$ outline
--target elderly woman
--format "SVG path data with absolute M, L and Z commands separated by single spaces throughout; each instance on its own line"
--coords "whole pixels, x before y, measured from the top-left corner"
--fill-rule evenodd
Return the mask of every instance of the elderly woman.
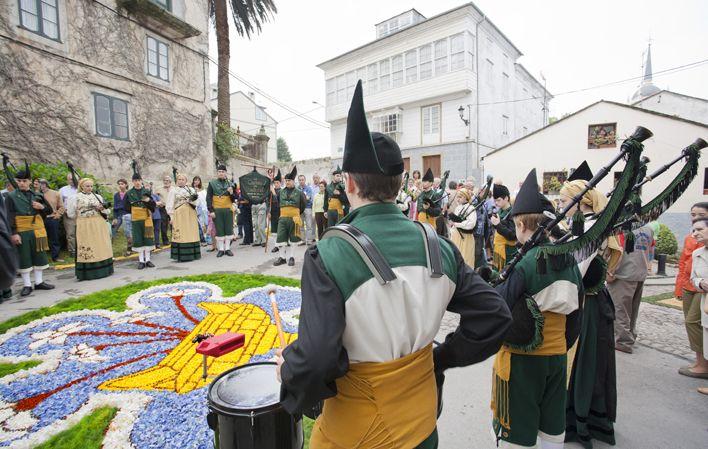
M 614 309 L 612 301 L 604 282 L 606 276 L 610 279 L 618 265 L 622 255 L 622 248 L 615 237 L 609 237 L 598 252 L 579 264 L 585 290 L 585 296 L 580 335 L 577 344 L 569 352 L 568 360 L 571 365 L 567 402 L 566 431 L 566 441 L 577 441 L 586 448 L 592 448 L 592 438 L 612 445 L 615 444 L 613 425 L 616 418 L 616 384 L 614 338 Z M 607 197 L 596 189 L 592 189 L 584 194 L 579 204 L 573 207 L 568 214 L 582 213 L 585 219 L 583 229 L 588 230 L 595 221 L 591 218 L 607 206 Z M 570 204 L 575 196 L 580 194 L 587 184 L 583 178 L 564 183 L 560 191 L 560 206 L 564 208 Z
M 451 239 L 460 251 L 466 264 L 474 269 L 475 266 L 475 241 L 473 232 L 475 228 L 477 220 L 477 214 L 475 209 L 470 202 L 471 200 L 471 192 L 464 188 L 459 190 L 456 200 L 458 204 L 453 213 L 449 213 L 448 217 L 452 224 Z
M 76 199 L 76 206 L 77 222 L 76 235 L 77 245 L 75 271 L 76 277 L 80 280 L 100 279 L 113 274 L 113 255 L 110 228 L 106 220 L 106 214 L 103 203 L 103 198 L 93 193 L 94 181 L 88 178 L 80 179 Z
M 199 224 L 196 208 L 199 200 L 198 193 L 194 188 L 187 186 L 188 180 L 184 174 L 178 174 L 176 177 L 177 187 L 171 190 L 169 197 L 169 207 L 173 211 L 171 255 L 171 258 L 180 262 L 184 262 L 201 259 L 200 249 Z
M 701 246 L 692 253 L 692 258 L 691 281 L 696 289 L 701 295 L 700 301 L 701 311 L 701 323 L 703 330 L 703 357 L 708 359 L 708 303 L 707 299 L 708 289 L 708 218 L 701 218 L 694 221 L 692 228 L 692 236 Z M 699 387 L 698 391 L 703 394 L 708 395 L 708 387 Z

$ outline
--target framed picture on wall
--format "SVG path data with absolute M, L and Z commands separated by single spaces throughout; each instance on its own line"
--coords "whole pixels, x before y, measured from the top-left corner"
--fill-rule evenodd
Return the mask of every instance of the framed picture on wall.
M 608 123 L 604 124 L 588 125 L 588 149 L 612 148 L 616 148 L 616 123 Z

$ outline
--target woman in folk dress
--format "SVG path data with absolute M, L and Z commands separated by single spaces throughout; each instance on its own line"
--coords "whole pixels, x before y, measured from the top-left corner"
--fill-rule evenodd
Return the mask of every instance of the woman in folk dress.
M 177 187 L 170 192 L 169 202 L 173 213 L 173 226 L 171 250 L 171 258 L 180 262 L 184 262 L 201 259 L 200 248 L 199 225 L 196 209 L 198 201 L 198 193 L 194 188 L 187 186 L 188 180 L 184 174 L 178 174 L 176 178 L 177 183 Z
M 457 201 L 459 204 L 454 211 L 449 217 L 454 229 L 451 233 L 451 239 L 458 248 L 468 266 L 474 268 L 475 262 L 475 241 L 473 232 L 477 221 L 477 214 L 475 209 L 470 202 L 471 198 L 471 192 L 466 189 L 462 189 L 458 191 Z
M 75 271 L 76 277 L 81 280 L 101 279 L 114 273 L 113 260 L 113 255 L 111 237 L 106 219 L 102 214 L 104 210 L 103 199 L 99 196 L 93 193 L 93 180 L 84 177 L 79 183 L 79 191 L 76 196 L 77 224 L 76 234 L 77 248 Z

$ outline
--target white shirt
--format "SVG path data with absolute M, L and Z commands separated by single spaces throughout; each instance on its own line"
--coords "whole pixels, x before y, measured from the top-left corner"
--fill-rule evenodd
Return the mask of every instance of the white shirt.
M 471 204 L 467 203 L 468 204 L 458 205 L 453 213 L 464 220 L 461 222 L 453 222 L 454 227 L 463 229 L 468 230 L 472 230 L 475 228 L 477 221 L 477 214 Z
M 77 188 L 69 185 L 65 185 L 58 190 L 65 208 L 67 217 L 72 218 L 76 218 L 76 200 Z

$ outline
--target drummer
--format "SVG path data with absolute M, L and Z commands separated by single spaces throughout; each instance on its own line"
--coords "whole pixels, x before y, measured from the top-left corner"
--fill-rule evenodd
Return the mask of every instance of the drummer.
M 425 240 L 418 225 L 402 215 L 394 203 L 403 173 L 403 160 L 397 143 L 382 133 L 369 133 L 363 105 L 362 86 L 358 81 L 349 113 L 343 158 L 344 184 L 353 210 L 341 222 L 351 224 L 367 235 L 393 268 L 396 279 L 382 286 L 348 241 L 326 235 L 305 253 L 302 277 L 302 303 L 298 339 L 284 349 L 278 360 L 282 383 L 281 398 L 284 408 L 291 413 L 305 412 L 324 399 L 324 408 L 313 429 L 310 444 L 311 449 L 365 447 L 436 448 L 436 380 L 441 386 L 446 368 L 470 365 L 484 360 L 496 351 L 510 322 L 509 309 L 499 295 L 465 264 L 458 250 L 445 239 L 430 235 L 439 244 L 443 261 L 441 277 L 429 275 Z M 434 351 L 431 344 L 446 309 L 460 314 L 460 326 Z

